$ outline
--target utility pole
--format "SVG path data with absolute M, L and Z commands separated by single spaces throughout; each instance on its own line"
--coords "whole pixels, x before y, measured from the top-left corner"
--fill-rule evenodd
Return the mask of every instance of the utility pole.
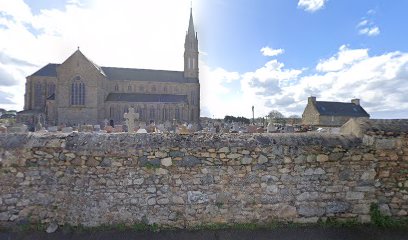
M 255 125 L 254 116 L 254 106 L 252 106 L 252 110 L 253 120 L 253 125 Z

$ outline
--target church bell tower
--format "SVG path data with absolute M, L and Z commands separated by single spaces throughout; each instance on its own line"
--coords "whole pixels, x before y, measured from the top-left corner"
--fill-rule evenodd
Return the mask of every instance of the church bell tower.
M 188 29 L 185 40 L 184 64 L 184 77 L 187 78 L 197 78 L 197 80 L 199 75 L 198 58 L 198 41 L 197 34 L 194 29 L 194 26 L 192 12 L 192 7 L 190 10 L 190 16 Z

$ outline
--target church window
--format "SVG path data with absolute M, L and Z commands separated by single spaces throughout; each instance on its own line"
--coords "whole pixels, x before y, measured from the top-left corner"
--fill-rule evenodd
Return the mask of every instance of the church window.
M 119 91 L 119 87 L 116 83 L 115 87 L 115 91 Z
M 85 84 L 82 82 L 73 82 L 71 85 L 71 105 L 85 105 Z
M 154 120 L 155 118 L 155 109 L 152 107 L 150 110 L 150 120 Z
M 129 84 L 128 89 L 129 92 L 132 91 L 132 88 Z
M 192 69 L 195 69 L 195 60 L 196 59 L 192 58 Z
M 53 83 L 51 83 L 47 85 L 47 97 L 51 96 L 51 95 L 55 94 L 55 84 Z
M 39 107 L 43 106 L 43 93 L 42 84 L 40 83 L 36 83 L 35 85 L 34 102 L 35 106 Z
M 175 111 L 175 119 L 180 120 L 180 112 L 179 108 L 176 108 Z

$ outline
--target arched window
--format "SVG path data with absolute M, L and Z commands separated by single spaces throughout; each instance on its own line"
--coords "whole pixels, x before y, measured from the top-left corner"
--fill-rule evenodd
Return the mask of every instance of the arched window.
M 132 90 L 132 86 L 129 85 L 128 87 L 128 91 L 131 92 Z
M 47 86 L 47 97 L 49 97 L 53 95 L 54 93 L 55 95 L 55 84 L 53 83 L 49 83 Z
M 155 118 L 155 110 L 152 106 L 150 109 L 150 115 L 149 113 L 150 120 L 154 120 Z
M 71 105 L 85 105 L 85 85 L 84 83 L 79 80 L 81 80 L 79 76 L 78 75 L 75 79 L 75 80 L 71 85 Z
M 43 90 L 42 85 L 41 83 L 37 83 L 35 84 L 34 99 L 34 105 L 37 107 L 42 107 L 43 105 Z
M 175 111 L 175 118 L 176 120 L 180 120 L 180 112 L 179 108 L 176 108 Z
M 115 87 L 115 91 L 119 91 L 119 87 L 116 83 Z

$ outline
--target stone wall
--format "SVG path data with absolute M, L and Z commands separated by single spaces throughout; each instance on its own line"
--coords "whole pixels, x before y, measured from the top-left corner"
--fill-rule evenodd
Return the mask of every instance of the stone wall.
M 0 224 L 17 223 L 21 220 L 91 226 L 120 223 L 132 224 L 140 222 L 178 227 L 185 227 L 208 223 L 245 223 L 250 222 L 263 223 L 275 221 L 316 222 L 319 218 L 354 219 L 369 221 L 369 208 L 371 203 L 378 203 L 383 213 L 395 216 L 408 216 L 408 137 L 404 134 L 365 135 L 361 138 L 337 135 L 291 134 L 228 134 L 218 135 L 198 134 L 194 135 L 134 134 L 94 134 L 90 133 L 54 134 L 0 134 Z

